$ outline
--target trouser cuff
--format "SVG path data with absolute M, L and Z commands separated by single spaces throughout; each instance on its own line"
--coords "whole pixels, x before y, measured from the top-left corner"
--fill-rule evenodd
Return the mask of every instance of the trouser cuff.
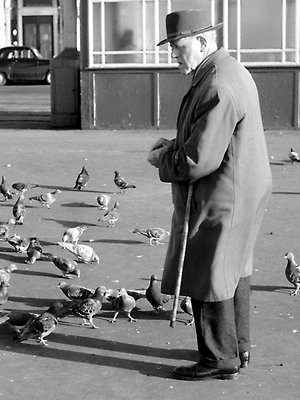
M 231 368 L 235 367 L 240 366 L 240 361 L 239 357 L 223 360 L 216 360 L 207 358 L 200 355 L 200 361 L 199 359 L 200 364 L 207 367 L 216 368 L 220 368 L 224 369 Z

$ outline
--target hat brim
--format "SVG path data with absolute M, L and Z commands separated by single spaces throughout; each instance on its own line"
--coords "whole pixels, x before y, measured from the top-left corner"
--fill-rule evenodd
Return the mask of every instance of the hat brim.
M 157 44 L 157 46 L 160 46 L 169 42 L 172 42 L 179 39 L 192 36 L 195 36 L 201 33 L 203 33 L 211 30 L 215 30 L 221 28 L 223 25 L 223 23 L 218 23 L 218 24 L 214 26 L 210 26 L 194 31 L 187 32 L 181 33 L 175 36 L 171 36 L 164 39 Z

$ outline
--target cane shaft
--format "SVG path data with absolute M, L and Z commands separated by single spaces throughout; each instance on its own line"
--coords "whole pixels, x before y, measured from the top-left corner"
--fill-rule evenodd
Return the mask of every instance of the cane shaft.
M 176 319 L 177 312 L 180 292 L 182 277 L 184 261 L 185 257 L 189 226 L 191 202 L 193 191 L 193 185 L 194 184 L 190 183 L 188 191 L 188 195 L 186 205 L 184 220 L 183 230 L 179 257 L 177 275 L 175 289 L 173 306 L 172 315 L 170 323 L 170 327 L 174 327 Z

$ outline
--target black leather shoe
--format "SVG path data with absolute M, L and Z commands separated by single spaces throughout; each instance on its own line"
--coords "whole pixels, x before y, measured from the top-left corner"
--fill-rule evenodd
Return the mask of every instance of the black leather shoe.
M 240 367 L 243 368 L 247 368 L 250 362 L 250 353 L 249 351 L 239 352 L 239 357 L 241 362 Z
M 203 380 L 212 378 L 214 379 L 231 380 L 238 379 L 240 367 L 224 368 L 217 368 L 205 367 L 200 364 L 201 363 L 197 363 L 192 365 L 186 366 L 182 366 L 176 367 L 173 371 L 173 376 L 178 379 L 183 380 L 189 380 L 193 381 L 198 380 Z

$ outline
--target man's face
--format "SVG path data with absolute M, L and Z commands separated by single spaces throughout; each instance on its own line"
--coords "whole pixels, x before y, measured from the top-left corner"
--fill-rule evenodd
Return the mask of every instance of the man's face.
M 171 54 L 173 59 L 176 59 L 179 65 L 179 71 L 184 74 L 188 74 L 192 71 L 195 70 L 198 65 L 203 61 L 204 55 L 201 44 L 200 40 L 194 36 L 191 37 L 181 38 L 170 43 L 172 50 Z

